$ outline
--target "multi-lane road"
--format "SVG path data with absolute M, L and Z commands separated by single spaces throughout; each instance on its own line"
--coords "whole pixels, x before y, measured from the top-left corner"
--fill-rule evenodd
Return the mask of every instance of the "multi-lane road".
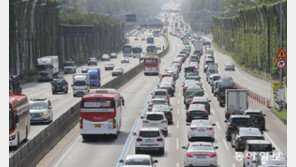
M 74 166 L 100 166 L 109 167 L 120 166 L 119 160 L 124 158 L 130 154 L 135 154 L 135 137 L 132 132 L 138 132 L 142 125 L 141 115 L 145 114 L 147 108 L 147 104 L 151 98 L 151 93 L 155 88 L 160 79 L 156 76 L 145 76 L 141 73 L 118 90 L 124 96 L 126 105 L 124 106 L 122 116 L 122 124 L 121 131 L 117 139 L 103 138 L 90 142 L 84 142 L 82 138 L 79 134 L 79 128 L 78 123 L 44 158 L 37 166 Z M 156 165 L 163 167 L 183 166 L 184 162 L 185 150 L 182 150 L 182 146 L 188 145 L 187 132 L 187 127 L 185 121 L 185 108 L 183 100 L 181 83 L 185 80 L 183 71 L 181 71 L 180 76 L 176 83 L 176 88 L 175 97 L 171 97 L 171 104 L 173 108 L 173 114 L 174 124 L 169 126 L 169 134 L 165 141 L 165 152 L 164 156 L 154 156 L 160 162 Z M 215 125 L 215 140 L 214 145 L 220 148 L 217 150 L 218 162 L 219 167 L 237 167 L 242 166 L 242 162 L 237 160 L 235 156 L 240 153 L 235 152 L 225 137 L 224 108 L 219 107 L 217 100 L 212 94 L 209 86 L 205 80 L 205 74 L 200 70 L 205 94 L 211 101 L 211 114 L 208 119 L 217 124 Z M 261 109 L 266 115 L 266 130 L 264 133 L 265 138 L 270 141 L 276 148 L 276 152 L 280 152 L 287 156 L 287 131 L 286 126 L 266 108 L 253 100 L 249 99 L 249 109 Z M 164 72 L 166 67 L 170 66 L 172 61 L 184 47 L 180 39 L 169 35 L 170 49 L 166 56 L 162 57 L 161 72 Z M 236 76 L 235 72 L 224 72 L 223 68 L 226 61 L 223 57 L 220 57 L 220 53 L 216 52 L 215 60 L 219 65 L 219 73 L 223 75 Z M 244 85 L 247 84 L 244 80 L 234 77 L 234 81 Z M 199 69 L 203 69 L 202 62 Z M 185 62 L 184 66 L 189 62 Z M 260 83 L 257 87 L 261 87 Z

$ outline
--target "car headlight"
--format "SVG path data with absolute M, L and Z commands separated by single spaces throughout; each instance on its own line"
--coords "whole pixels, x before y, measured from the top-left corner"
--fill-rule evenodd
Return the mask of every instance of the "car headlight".
M 66 86 L 64 84 L 63 88 L 66 89 Z
M 44 116 L 48 115 L 48 112 L 44 112 L 43 115 L 46 115 Z
M 9 137 L 9 140 L 14 140 L 15 139 L 15 135 L 13 135 Z
M 52 86 L 52 89 L 54 89 L 54 86 Z

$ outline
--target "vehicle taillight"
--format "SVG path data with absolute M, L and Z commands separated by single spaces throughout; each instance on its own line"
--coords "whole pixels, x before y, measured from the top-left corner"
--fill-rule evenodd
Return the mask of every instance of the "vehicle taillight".
M 80 129 L 83 129 L 83 120 L 84 119 L 80 118 Z
M 208 154 L 211 158 L 216 157 L 216 153 L 212 154 Z
M 203 112 L 207 115 L 209 113 L 206 111 Z
M 174 88 L 171 88 L 171 90 L 174 90 Z
M 251 157 L 251 153 L 247 153 L 247 159 L 250 159 Z
M 193 130 L 197 130 L 197 128 L 192 127 L 189 129 Z
M 237 139 L 240 141 L 243 139 L 240 137 Z
M 187 152 L 186 156 L 189 157 L 193 157 L 195 155 L 193 154 L 188 154 Z
M 235 127 L 233 125 L 229 125 L 228 127 L 229 129 L 233 129 Z
M 172 116 L 172 112 L 169 112 L 168 115 L 171 116 Z
M 149 123 L 149 121 L 147 120 L 143 120 L 143 123 Z
M 160 122 L 162 123 L 167 123 L 167 120 L 163 120 L 163 121 Z
M 189 101 L 186 103 L 190 104 L 192 102 Z
M 266 139 L 262 136 L 262 138 L 260 139 L 264 140 Z
M 152 106 L 154 104 L 149 104 L 149 106 Z
M 117 128 L 116 127 L 116 121 L 117 120 L 113 119 L 113 129 Z
M 185 92 L 186 88 L 186 87 L 184 87 L 183 89 Z
M 221 99 L 221 103 L 224 103 L 224 101 L 225 100 Z
M 156 96 L 154 95 L 151 97 L 154 98 Z
M 158 143 L 159 142 L 163 141 L 163 139 L 161 138 L 157 138 Z
M 210 102 L 207 102 L 207 105 L 210 105 Z
M 212 126 L 211 128 L 207 128 L 207 130 L 213 130 Z
M 144 140 L 141 138 L 137 138 L 136 141 L 138 142 L 142 142 Z
M 189 110 L 187 112 L 189 115 L 191 111 Z

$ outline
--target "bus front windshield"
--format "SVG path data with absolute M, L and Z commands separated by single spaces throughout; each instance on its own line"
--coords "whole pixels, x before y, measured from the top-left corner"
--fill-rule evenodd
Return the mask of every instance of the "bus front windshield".
M 13 130 L 14 128 L 14 120 L 13 111 L 10 105 L 9 107 L 9 130 Z
M 123 46 L 123 52 L 126 53 L 130 53 L 131 51 L 131 46 L 129 45 L 125 45 L 127 46 Z
M 85 99 L 87 100 L 83 100 L 81 103 L 81 108 L 113 108 L 115 107 L 115 103 L 114 100 L 102 99 Z
M 134 53 L 141 53 L 142 52 L 142 48 L 133 48 L 132 51 Z
M 157 59 L 145 59 L 144 62 L 144 64 L 157 64 L 158 60 L 157 62 Z

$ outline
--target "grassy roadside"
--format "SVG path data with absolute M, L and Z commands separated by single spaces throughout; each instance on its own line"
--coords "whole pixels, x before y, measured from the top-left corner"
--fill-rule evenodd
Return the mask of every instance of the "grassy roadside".
M 285 107 L 282 111 L 278 111 L 276 107 L 273 107 L 273 110 L 286 125 L 287 123 L 287 110 Z

